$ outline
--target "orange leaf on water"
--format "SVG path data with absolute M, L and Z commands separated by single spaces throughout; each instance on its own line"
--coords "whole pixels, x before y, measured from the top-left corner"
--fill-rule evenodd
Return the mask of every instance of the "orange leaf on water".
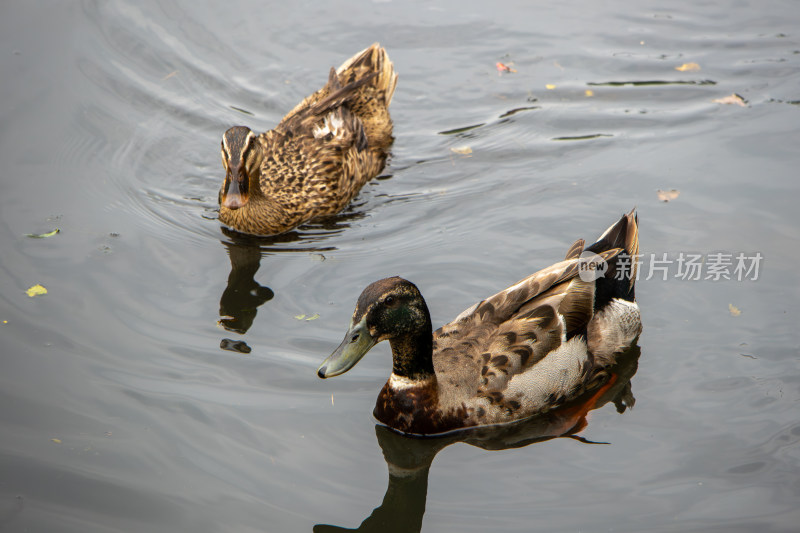
M 496 67 L 498 71 L 498 73 L 507 72 L 516 73 L 517 71 L 509 66 L 501 62 L 497 62 Z
M 692 62 L 688 63 L 684 63 L 682 66 L 675 67 L 675 70 L 682 71 L 680 72 L 691 71 L 697 71 L 701 70 L 701 68 L 699 64 Z

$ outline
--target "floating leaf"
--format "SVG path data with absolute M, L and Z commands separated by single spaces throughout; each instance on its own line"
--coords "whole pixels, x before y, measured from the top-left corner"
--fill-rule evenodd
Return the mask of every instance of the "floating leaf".
M 713 103 L 725 104 L 730 105 L 737 105 L 742 107 L 746 107 L 746 103 L 744 99 L 740 96 L 735 93 L 730 95 L 722 98 L 712 100 Z
M 175 70 L 163 77 L 161 81 L 164 81 L 176 75 L 178 72 L 179 71 Z
M 305 319 L 306 321 L 310 321 L 318 319 L 321 316 L 317 313 L 314 313 L 313 315 Z
M 307 316 L 304 314 L 298 314 L 300 315 L 295 315 L 294 318 L 298 320 L 302 320 Z
M 548 90 L 554 90 L 556 87 L 556 85 L 552 84 L 546 84 L 545 87 Z
M 335 395 L 331 394 L 331 403 L 333 407 L 334 405 L 334 396 Z
M 43 286 L 38 284 L 31 287 L 26 290 L 26 294 L 31 298 L 42 295 L 47 294 L 47 289 Z
M 26 237 L 35 238 L 46 238 L 51 237 L 59 233 L 60 229 L 57 228 L 49 232 L 40 234 L 25 234 Z
M 517 71 L 509 66 L 501 62 L 497 62 L 496 67 L 499 73 L 505 72 L 516 73 Z
M 728 308 L 731 315 L 732 316 L 736 317 L 741 315 L 741 310 L 732 304 L 729 303 L 729 304 Z
M 60 439 L 56 438 L 52 438 L 51 440 L 52 442 L 57 444 L 61 444 L 63 442 Z
M 451 147 L 450 150 L 455 153 L 463 155 L 468 155 L 472 153 L 472 151 L 471 147 L 467 146 L 464 146 L 460 147 Z
M 588 89 L 586 90 L 585 91 L 585 95 L 586 97 L 590 97 L 594 96 L 594 92 L 592 90 Z
M 700 65 L 696 63 L 692 62 L 688 63 L 684 63 L 682 66 L 675 67 L 675 70 L 682 71 L 680 72 L 693 71 L 700 71 L 701 69 Z
M 668 202 L 675 199 L 679 196 L 680 192 L 678 189 L 664 190 L 659 189 L 657 192 L 658 199 L 663 202 Z

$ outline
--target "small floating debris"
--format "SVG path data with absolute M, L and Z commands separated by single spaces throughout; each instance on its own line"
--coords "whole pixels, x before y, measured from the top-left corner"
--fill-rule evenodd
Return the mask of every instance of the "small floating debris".
M 52 442 L 56 444 L 60 444 L 63 442 L 60 439 L 56 438 L 52 438 L 51 441 Z
M 728 308 L 731 315 L 732 316 L 736 317 L 741 315 L 741 310 L 737 307 L 732 304 L 729 303 L 729 304 Z
M 472 154 L 472 150 L 471 147 L 467 146 L 464 146 L 460 147 L 451 147 L 450 150 L 455 153 L 462 155 L 467 155 Z
M 545 87 L 548 90 L 552 90 L 556 89 L 556 85 L 552 84 L 546 84 Z
M 713 103 L 716 103 L 730 105 L 737 105 L 742 107 L 746 107 L 746 101 L 742 97 L 735 93 L 732 93 L 731 95 L 721 98 L 712 100 Z
M 247 354 L 251 353 L 251 348 L 242 340 L 237 341 L 227 338 L 223 338 L 220 342 L 220 348 L 224 350 Z
M 39 284 L 35 284 L 37 285 L 32 286 L 26 290 L 27 296 L 31 298 L 43 295 L 48 293 L 47 289 L 43 286 Z
M 556 141 L 575 141 L 588 140 L 605 137 L 613 137 L 613 134 L 595 133 L 597 134 L 590 134 L 578 136 L 565 136 L 552 138 L 551 140 Z
M 658 199 L 663 202 L 668 202 L 675 199 L 679 196 L 680 192 L 678 189 L 662 190 L 657 190 Z
M 594 95 L 594 91 L 590 90 L 591 89 L 586 89 L 584 93 L 586 97 L 593 97 Z
M 518 70 L 512 68 L 512 67 L 501 62 L 497 62 L 496 65 L 497 70 L 499 75 L 502 75 L 503 72 L 516 73 L 517 71 Z
M 310 321 L 320 318 L 320 315 L 317 313 L 312 314 L 314 315 L 308 316 L 306 314 L 302 314 L 296 315 L 293 317 L 297 320 L 301 320 Z
M 524 106 L 509 110 L 499 116 L 498 118 L 505 118 L 520 112 L 532 110 L 536 110 L 542 108 L 539 106 Z
M 597 82 L 588 82 L 587 85 L 592 86 L 609 86 L 613 87 L 630 86 L 650 86 L 673 85 L 716 85 L 717 82 L 710 80 L 677 80 L 673 81 L 663 80 L 643 80 L 641 81 L 619 81 Z
M 249 116 L 256 116 L 252 112 L 232 105 L 228 106 L 233 110 Z
M 675 70 L 683 72 L 690 71 L 700 71 L 701 69 L 700 65 L 696 63 L 692 62 L 688 63 L 685 63 L 677 67 L 675 67 Z
M 59 228 L 56 228 L 52 230 L 52 231 L 44 233 L 39 234 L 35 234 L 31 233 L 25 234 L 26 237 L 39 239 L 51 237 L 61 232 Z
M 443 131 L 438 132 L 438 134 L 443 135 L 450 135 L 462 133 L 481 127 L 486 125 L 486 123 L 478 123 L 480 124 L 471 125 L 453 129 L 449 130 Z

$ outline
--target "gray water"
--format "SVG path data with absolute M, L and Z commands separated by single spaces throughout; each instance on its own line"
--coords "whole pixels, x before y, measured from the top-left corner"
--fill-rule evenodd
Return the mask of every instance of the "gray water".
M 786 2 L 339 2 L 25 2 L 0 6 L 0 295 L 0 530 L 13 532 L 230 531 L 289 532 L 361 527 L 363 531 L 501 532 L 554 531 L 797 531 L 800 518 L 800 323 L 798 181 L 800 129 L 800 5 Z M 400 274 L 420 286 L 438 326 L 469 305 L 560 259 L 576 237 L 591 240 L 633 205 L 638 207 L 643 268 L 636 288 L 646 327 L 614 390 L 590 407 L 584 429 L 549 421 L 479 443 L 404 439 L 375 426 L 371 407 L 391 368 L 388 345 L 379 345 L 351 373 L 321 382 L 314 369 L 341 340 L 357 297 L 369 281 Z M 221 231 L 215 212 L 222 171 L 218 147 L 223 130 L 237 123 L 268 130 L 302 98 L 325 83 L 328 69 L 376 40 L 386 47 L 400 76 L 392 107 L 396 140 L 384 175 L 368 184 L 346 212 L 274 239 L 242 240 Z M 701 280 L 681 279 L 676 261 L 684 253 L 702 257 Z M 761 258 L 756 272 L 735 279 L 738 255 Z M 715 263 L 732 279 L 705 279 Z M 49 292 L 31 299 L 24 291 L 38 283 Z M 670 202 L 659 201 L 658 189 L 680 191 Z M 714 102 L 736 93 L 744 105 Z M 59 228 L 61 233 L 42 239 L 27 237 Z M 517 70 L 499 74 L 497 61 Z M 675 70 L 695 62 L 701 70 Z

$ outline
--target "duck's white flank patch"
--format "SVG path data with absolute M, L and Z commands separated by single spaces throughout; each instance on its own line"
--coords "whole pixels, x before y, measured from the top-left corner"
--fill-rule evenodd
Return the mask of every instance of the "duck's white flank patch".
M 342 130 L 344 120 L 334 112 L 330 112 L 325 118 L 322 123 L 314 127 L 313 134 L 315 138 L 321 138 L 327 136 L 329 133 L 336 137 Z
M 395 390 L 403 390 L 424 385 L 430 382 L 432 378 L 424 379 L 412 379 L 392 373 L 388 381 L 389 387 Z

